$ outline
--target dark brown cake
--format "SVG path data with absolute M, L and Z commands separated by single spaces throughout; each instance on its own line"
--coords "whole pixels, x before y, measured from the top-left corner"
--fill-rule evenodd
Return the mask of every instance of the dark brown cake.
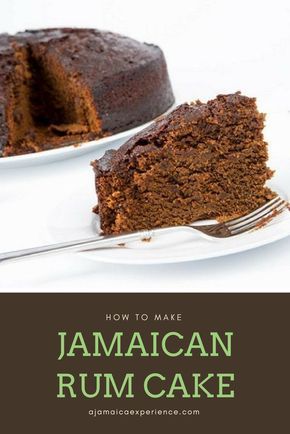
M 163 53 L 157 46 L 138 42 L 132 39 L 112 33 L 90 29 L 47 29 L 24 32 L 13 36 L 5 34 L 0 35 L 0 153 L 5 156 L 34 152 L 94 139 L 135 127 L 156 117 L 168 109 L 174 100 Z
M 258 113 L 255 98 L 243 97 L 239 92 L 231 95 L 221 95 L 205 104 L 198 101 L 194 103 L 181 105 L 170 114 L 159 119 L 151 126 L 132 138 L 118 150 L 107 151 L 101 159 L 92 163 L 96 176 L 96 188 L 98 196 L 98 212 L 100 216 L 101 228 L 105 234 L 115 234 L 137 230 L 176 225 L 188 224 L 200 219 L 212 219 L 225 220 L 242 215 L 258 207 L 275 195 L 264 184 L 274 174 L 267 166 L 267 144 L 263 139 L 264 114 Z

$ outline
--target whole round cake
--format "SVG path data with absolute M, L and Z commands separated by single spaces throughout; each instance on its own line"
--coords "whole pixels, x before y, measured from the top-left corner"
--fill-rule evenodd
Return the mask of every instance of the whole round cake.
M 15 35 L 0 34 L 0 156 L 8 156 L 40 151 L 91 140 L 129 129 L 149 121 L 163 113 L 173 104 L 174 99 L 163 52 L 155 45 L 138 42 L 130 38 L 109 32 L 87 29 L 77 29 L 63 28 L 26 31 Z

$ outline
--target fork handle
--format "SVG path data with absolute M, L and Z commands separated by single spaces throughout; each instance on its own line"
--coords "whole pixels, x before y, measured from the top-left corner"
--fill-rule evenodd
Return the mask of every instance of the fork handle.
M 53 253 L 76 252 L 93 249 L 120 247 L 119 244 L 137 241 L 144 239 L 149 239 L 157 234 L 165 234 L 173 232 L 173 228 L 162 228 L 151 231 L 141 231 L 115 236 L 108 235 L 106 236 L 94 237 L 48 245 L 14 251 L 4 253 L 0 254 L 0 263 L 5 263 L 19 260 L 33 257 L 37 257 Z

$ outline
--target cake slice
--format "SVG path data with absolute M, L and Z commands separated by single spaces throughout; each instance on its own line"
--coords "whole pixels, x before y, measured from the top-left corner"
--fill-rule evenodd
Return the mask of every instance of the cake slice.
M 186 224 L 202 219 L 216 219 L 222 221 L 243 215 L 258 207 L 276 195 L 264 184 L 274 174 L 267 166 L 268 153 L 267 144 L 263 138 L 264 115 L 258 112 L 255 99 L 237 93 L 228 95 L 220 95 L 207 103 L 196 102 L 181 105 L 170 114 L 159 119 L 151 126 L 135 136 L 117 150 L 107 151 L 101 159 L 93 162 L 98 202 L 95 212 L 99 212 L 101 227 L 104 234 L 116 234 L 138 230 Z

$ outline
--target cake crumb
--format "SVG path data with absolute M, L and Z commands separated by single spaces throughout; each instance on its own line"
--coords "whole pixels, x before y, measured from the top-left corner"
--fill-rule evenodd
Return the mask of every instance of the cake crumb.
M 149 237 L 145 237 L 141 239 L 142 242 L 146 242 L 149 243 L 152 239 L 152 238 L 150 235 Z

